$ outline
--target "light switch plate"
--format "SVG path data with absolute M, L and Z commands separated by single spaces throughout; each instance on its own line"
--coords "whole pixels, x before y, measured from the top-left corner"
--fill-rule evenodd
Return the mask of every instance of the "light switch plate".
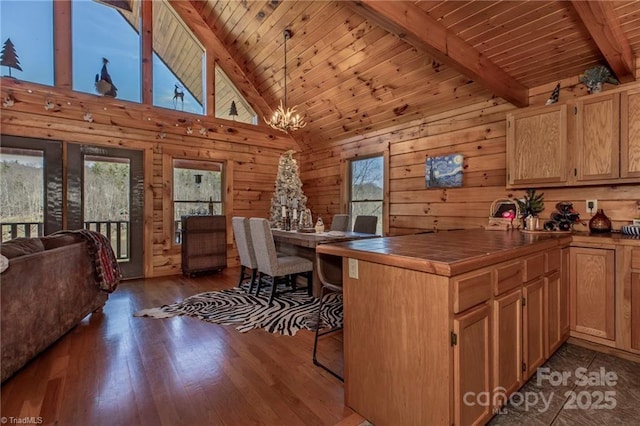
M 358 273 L 358 260 L 356 259 L 349 258 L 348 261 L 348 273 L 350 278 L 357 279 L 359 278 Z

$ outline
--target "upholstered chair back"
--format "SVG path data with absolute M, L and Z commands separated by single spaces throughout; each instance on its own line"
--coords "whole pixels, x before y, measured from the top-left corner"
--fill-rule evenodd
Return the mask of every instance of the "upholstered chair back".
M 249 222 L 249 219 L 245 217 L 232 217 L 232 225 L 241 265 L 251 269 L 256 269 L 258 266 L 253 245 Z
M 331 231 L 337 231 L 348 232 L 350 227 L 350 216 L 347 214 L 337 214 L 333 216 L 331 227 Z
M 360 215 L 356 217 L 353 230 L 354 232 L 372 234 L 376 234 L 377 224 L 377 216 Z
M 250 218 L 249 220 L 252 240 L 253 240 L 254 249 L 258 266 L 258 270 L 263 273 L 273 276 L 278 276 L 278 259 L 275 244 L 268 220 L 261 218 Z

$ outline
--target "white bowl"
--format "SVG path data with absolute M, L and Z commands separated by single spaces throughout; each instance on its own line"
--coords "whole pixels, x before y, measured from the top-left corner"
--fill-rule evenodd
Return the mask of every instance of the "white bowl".
M 640 236 L 640 225 L 625 225 L 621 227 L 621 232 L 624 234 L 636 236 Z

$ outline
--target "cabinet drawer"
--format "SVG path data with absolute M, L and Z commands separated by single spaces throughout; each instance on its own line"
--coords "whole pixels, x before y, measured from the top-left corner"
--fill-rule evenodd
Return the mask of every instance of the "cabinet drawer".
M 559 271 L 561 267 L 561 253 L 560 249 L 553 249 L 548 251 L 545 255 L 546 264 L 545 267 L 545 273 L 551 273 L 549 272 Z
M 454 299 L 454 312 L 458 313 L 463 311 L 487 300 L 491 297 L 491 293 L 492 275 L 491 270 L 480 271 L 482 272 L 475 271 L 471 273 L 462 275 L 453 279 Z
M 631 252 L 631 268 L 634 269 L 640 269 L 640 248 L 633 248 Z
M 545 253 L 540 253 L 524 260 L 524 264 L 523 281 L 528 282 L 543 275 L 545 271 Z
M 496 267 L 496 276 L 494 288 L 494 294 L 498 295 L 522 285 L 522 262 L 518 261 L 505 265 Z

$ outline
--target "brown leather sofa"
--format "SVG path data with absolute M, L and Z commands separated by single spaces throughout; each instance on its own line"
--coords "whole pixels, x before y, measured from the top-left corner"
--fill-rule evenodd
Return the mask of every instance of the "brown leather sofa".
M 94 268 L 87 242 L 77 236 L 68 235 L 50 237 L 17 239 L 1 244 L 0 250 L 9 260 L 9 267 L 0 274 L 0 283 L 1 381 L 3 382 L 37 355 L 74 327 L 88 314 L 101 309 L 107 300 L 107 293 L 99 289 L 95 279 Z

